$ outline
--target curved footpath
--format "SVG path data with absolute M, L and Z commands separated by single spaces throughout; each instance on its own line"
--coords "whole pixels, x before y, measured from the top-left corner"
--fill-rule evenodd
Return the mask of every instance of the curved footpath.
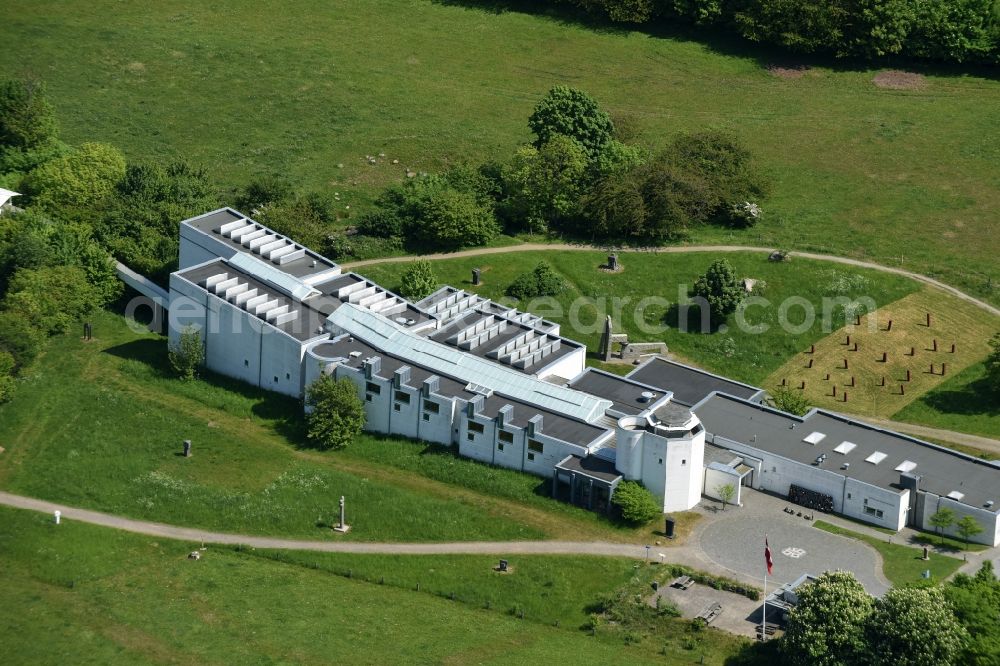
M 584 244 L 564 244 L 524 243 L 526 244 L 498 247 L 478 248 L 451 253 L 441 253 L 380 258 L 345 263 L 341 266 L 352 270 L 364 266 L 413 260 L 418 259 L 435 260 L 517 252 L 553 250 L 562 251 L 608 251 L 612 249 L 624 252 L 639 252 L 671 254 L 677 253 L 724 252 L 739 252 L 772 253 L 776 249 L 753 246 L 719 245 L 669 246 L 645 248 L 613 248 Z M 837 263 L 899 275 L 939 288 L 996 316 L 1000 316 L 1000 309 L 933 278 L 918 273 L 871 262 L 839 256 L 797 251 L 790 251 L 787 256 Z

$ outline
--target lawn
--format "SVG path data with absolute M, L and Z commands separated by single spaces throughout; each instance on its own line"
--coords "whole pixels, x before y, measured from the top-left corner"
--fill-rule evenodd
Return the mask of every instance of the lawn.
M 929 569 L 931 573 L 931 581 L 942 581 L 953 573 L 963 564 L 962 560 L 939 554 L 932 554 L 928 561 L 922 560 L 922 550 L 908 546 L 888 542 L 889 537 L 885 540 L 840 527 L 818 519 L 814 524 L 818 528 L 828 532 L 859 540 L 869 544 L 879 552 L 883 561 L 883 574 L 895 586 L 918 584 L 924 581 L 923 572 Z
M 944 417 L 949 402 L 932 397 L 938 388 L 952 381 L 962 382 L 962 371 L 984 359 L 989 352 L 988 341 L 1000 321 L 972 304 L 953 298 L 946 298 L 940 290 L 926 287 L 880 309 L 875 315 L 862 317 L 860 326 L 850 325 L 817 342 L 813 354 L 806 348 L 770 376 L 765 385 L 770 388 L 784 381 L 797 389 L 805 381 L 804 395 L 811 405 L 846 412 L 886 418 L 896 418 L 905 414 L 905 406 L 918 400 L 926 402 L 925 412 L 935 411 Z M 955 430 L 971 433 L 976 424 L 975 419 L 948 419 Z M 982 398 L 968 406 L 969 413 L 985 406 Z M 928 312 L 931 316 L 931 326 L 926 325 Z
M 188 159 L 208 168 L 214 181 L 235 188 L 257 173 L 282 174 L 304 188 L 340 191 L 345 215 L 361 211 L 379 187 L 403 178 L 405 169 L 434 172 L 457 162 L 503 159 L 530 137 L 526 120 L 536 102 L 553 84 L 566 83 L 589 91 L 610 110 L 634 115 L 643 141 L 660 147 L 676 132 L 718 126 L 738 131 L 773 175 L 775 193 L 764 203 L 765 219 L 753 230 L 695 229 L 692 240 L 762 244 L 843 254 L 913 268 L 1000 303 L 997 277 L 1000 139 L 1000 81 L 980 76 L 927 72 L 923 87 L 911 90 L 885 90 L 872 85 L 873 71 L 815 64 L 799 78 L 778 77 L 767 71 L 768 53 L 722 42 L 714 48 L 698 41 L 633 32 L 621 26 L 597 29 L 561 18 L 424 0 L 300 0 L 283 4 L 281 12 L 265 11 L 252 1 L 123 3 L 102 0 L 86 3 L 14 0 L 7 5 L 0 70 L 13 74 L 31 72 L 47 80 L 67 141 L 100 140 L 121 146 L 130 159 Z M 365 156 L 383 154 L 373 166 Z
M 595 558 L 518 558 L 513 573 L 500 580 L 483 561 L 419 558 L 393 561 L 362 557 L 349 565 L 361 572 L 364 565 L 385 571 L 386 584 L 332 574 L 320 566 L 276 561 L 258 553 L 210 547 L 197 562 L 186 558 L 197 545 L 149 538 L 68 521 L 57 527 L 44 515 L 0 507 L 0 584 L 5 592 L 0 609 L 0 662 L 7 664 L 118 663 L 128 662 L 247 663 L 330 663 L 333 654 L 338 663 L 604 663 L 626 660 L 632 663 L 662 663 L 661 645 L 672 663 L 693 663 L 720 664 L 740 649 L 741 641 L 719 632 L 702 632 L 696 653 L 661 638 L 625 646 L 619 635 L 609 632 L 592 637 L 579 630 L 577 622 L 598 596 L 624 584 L 633 572 L 628 562 Z M 469 576 L 467 581 L 454 580 L 461 595 L 454 602 L 439 593 L 445 579 L 440 570 Z M 389 584 L 395 570 L 429 582 L 427 591 Z M 542 608 L 532 597 L 545 599 L 546 618 L 508 613 L 513 605 Z M 496 600 L 490 609 L 470 598 L 475 595 Z M 571 584 L 572 574 L 587 578 L 584 585 Z M 685 625 L 675 621 L 678 635 Z
M 342 538 L 369 541 L 428 541 L 560 538 L 645 542 L 660 525 L 634 529 L 621 527 L 593 513 L 548 498 L 548 484 L 540 478 L 463 459 L 442 448 L 417 442 L 365 435 L 345 451 L 324 453 L 298 447 L 303 441 L 299 402 L 218 377 L 185 384 L 166 371 L 164 338 L 130 331 L 119 315 L 107 314 L 94 319 L 95 341 L 87 344 L 71 334 L 53 339 L 46 353 L 19 385 L 14 401 L 0 407 L 0 487 L 8 491 L 138 518 L 229 532 L 329 538 L 340 495 L 346 495 L 351 533 Z M 180 453 L 182 440 L 192 439 L 194 456 L 185 459 Z
M 767 325 L 763 334 L 741 329 L 733 316 L 727 323 L 728 330 L 703 333 L 695 310 L 686 333 L 680 327 L 677 306 L 697 279 L 719 255 L 712 253 L 657 254 L 633 252 L 619 254 L 624 271 L 613 274 L 599 270 L 607 258 L 604 253 L 584 251 L 524 252 L 440 260 L 433 263 L 437 281 L 500 300 L 508 286 L 519 273 L 531 270 L 539 261 L 547 261 L 566 281 L 566 289 L 552 303 L 540 300 L 531 310 L 561 324 L 562 335 L 585 343 L 593 354 L 598 350 L 605 314 L 612 314 L 618 332 L 628 332 L 631 341 L 665 341 L 673 354 L 720 374 L 759 386 L 787 361 L 845 324 L 842 308 L 831 309 L 830 328 L 823 326 L 823 297 L 872 297 L 880 308 L 918 290 L 919 284 L 905 278 L 836 266 L 823 262 L 795 259 L 787 263 L 769 262 L 763 253 L 725 253 L 739 275 L 764 281 L 763 295 L 771 305 L 754 305 L 745 311 L 748 326 Z M 780 304 L 791 297 L 806 299 L 817 316 L 811 325 L 800 332 L 788 332 L 779 325 Z M 360 273 L 391 288 L 397 285 L 406 263 L 384 263 L 359 268 Z M 801 306 L 787 308 L 787 321 L 795 326 L 804 323 L 807 314 Z M 477 288 L 470 285 L 471 269 L 481 267 L 483 283 Z M 507 301 L 524 309 L 524 304 Z
M 914 400 L 894 415 L 894 419 L 946 429 L 959 430 L 973 434 L 1000 439 L 1000 402 L 987 385 L 984 363 L 977 363 L 954 375 L 931 391 Z

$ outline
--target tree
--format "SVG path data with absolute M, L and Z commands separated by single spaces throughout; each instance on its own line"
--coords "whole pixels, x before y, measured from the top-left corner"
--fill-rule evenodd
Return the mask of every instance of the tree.
M 44 341 L 44 336 L 23 313 L 10 311 L 0 311 L 0 351 L 7 352 L 13 357 L 16 371 L 30 365 L 40 352 Z
M 714 322 L 720 322 L 735 311 L 745 297 L 745 291 L 732 265 L 726 259 L 720 259 L 711 264 L 705 274 L 698 278 L 694 286 L 694 294 L 708 302 L 710 319 Z
M 0 84 L 0 145 L 25 150 L 29 150 L 53 141 L 57 134 L 57 125 L 53 108 L 46 98 L 44 83 L 33 79 L 7 80 Z
M 491 210 L 479 203 L 473 194 L 446 188 L 425 200 L 421 208 L 421 223 L 416 226 L 416 238 L 434 248 L 447 249 L 455 249 L 462 246 L 475 246 L 487 244 L 499 234 L 500 229 Z
M 874 606 L 873 599 L 851 573 L 842 571 L 824 573 L 814 582 L 798 589 L 799 602 L 791 612 L 781 647 L 789 664 L 805 666 L 837 666 L 862 663 L 869 647 L 865 642 L 863 632 Z
M 307 388 L 306 394 L 308 438 L 316 446 L 322 449 L 338 449 L 346 446 L 361 433 L 365 423 L 365 411 L 355 385 L 350 379 L 344 378 L 336 380 L 330 375 L 323 374 Z
M 734 485 L 730 483 L 726 484 L 722 484 L 716 487 L 715 490 L 723 504 L 723 511 L 725 511 L 727 504 L 731 503 L 735 495 L 736 490 Z
M 33 202 L 54 210 L 90 207 L 110 196 L 126 173 L 126 162 L 121 152 L 112 146 L 99 143 L 85 143 L 69 154 L 45 163 L 33 170 L 24 181 L 25 193 L 31 196 Z
M 989 343 L 991 350 L 985 362 L 988 384 L 992 389 L 995 394 L 1000 395 L 1000 333 L 996 333 L 991 339 Z
M 168 351 L 169 362 L 174 370 L 182 380 L 190 381 L 196 378 L 198 370 L 204 362 L 205 355 L 203 343 L 200 332 L 195 326 L 189 325 L 181 332 L 177 341 L 171 345 Z
M 984 529 L 973 516 L 967 515 L 957 521 L 956 526 L 956 530 L 965 542 L 966 549 L 971 538 L 983 532 Z
M 103 302 L 101 291 L 88 281 L 86 273 L 77 266 L 49 266 L 36 269 L 21 269 L 10 280 L 7 294 L 3 301 L 3 308 L 8 311 L 16 312 L 46 333 L 53 334 L 65 332 L 75 323 L 101 306 Z
M 411 264 L 403 273 L 401 279 L 400 295 L 413 301 L 419 300 L 429 295 L 437 288 L 438 283 L 430 263 L 422 259 Z
M 517 221 L 530 231 L 544 231 L 551 223 L 556 227 L 577 214 L 579 198 L 588 166 L 588 157 L 583 147 L 575 139 L 557 134 L 539 148 L 527 146 L 518 150 L 510 162 L 502 169 L 501 173 L 507 197 L 503 205 L 505 216 Z
M 581 198 L 581 208 L 592 238 L 613 239 L 627 241 L 641 241 L 655 236 L 647 225 L 647 220 L 649 216 L 642 190 L 642 185 L 634 171 L 621 174 L 610 174 L 598 180 Z
M 810 407 L 809 403 L 801 392 L 793 391 L 785 387 L 779 387 L 771 393 L 771 400 L 775 408 L 796 415 L 801 416 L 807 413 Z
M 586 93 L 566 86 L 562 85 L 552 88 L 536 106 L 527 124 L 537 137 L 535 146 L 540 148 L 558 135 L 570 137 L 579 143 L 590 158 L 595 158 L 612 138 L 614 129 L 610 116 L 600 108 L 596 101 Z
M 872 666 L 948 666 L 956 663 L 967 635 L 958 622 L 940 587 L 915 588 L 911 587 L 896 587 L 889 590 L 875 605 L 875 609 L 869 618 L 867 636 L 867 652 Z
M 956 662 L 970 666 L 993 666 L 1000 663 L 1000 583 L 997 579 L 990 560 L 986 560 L 979 571 L 973 576 L 959 573 L 947 585 L 944 590 L 946 598 L 952 607 L 959 624 L 967 631 L 969 638 L 960 657 Z
M 636 481 L 622 481 L 616 488 L 611 499 L 611 503 L 619 508 L 623 519 L 629 523 L 638 524 L 644 524 L 663 513 L 662 506 L 658 505 L 654 497 L 646 488 Z
M 507 295 L 518 299 L 526 299 L 544 296 L 553 296 L 561 292 L 564 287 L 564 283 L 557 273 L 545 262 L 541 262 L 530 272 L 522 274 L 506 289 Z
M 945 530 L 955 523 L 956 516 L 953 510 L 948 507 L 941 507 L 938 511 L 931 515 L 928 521 L 931 525 L 935 527 L 940 537 Z
M 13 395 L 15 385 L 14 381 L 15 363 L 14 357 L 8 352 L 4 351 L 0 351 L 0 404 L 8 401 Z

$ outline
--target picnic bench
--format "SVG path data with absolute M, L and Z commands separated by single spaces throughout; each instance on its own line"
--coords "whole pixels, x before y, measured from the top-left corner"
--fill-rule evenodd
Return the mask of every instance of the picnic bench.
M 765 635 L 770 636 L 774 635 L 777 625 L 770 623 L 766 623 L 763 627 L 760 625 L 756 625 L 756 632 L 758 640 L 763 640 Z
M 706 625 L 714 621 L 722 612 L 722 605 L 719 603 L 713 603 L 707 607 L 700 613 L 695 618 L 704 621 Z
M 678 577 L 674 579 L 670 586 L 676 588 L 684 590 L 688 589 L 694 584 L 694 580 L 690 576 L 684 575 Z

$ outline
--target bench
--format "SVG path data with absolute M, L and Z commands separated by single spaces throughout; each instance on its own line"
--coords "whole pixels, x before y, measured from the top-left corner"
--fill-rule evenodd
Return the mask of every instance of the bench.
M 673 581 L 669 586 L 685 590 L 689 589 L 694 583 L 694 580 L 689 576 L 680 576 Z
M 765 635 L 769 636 L 773 636 L 775 632 L 776 625 L 770 623 L 766 623 L 762 629 L 761 625 L 756 625 L 756 632 L 758 640 L 763 640 Z
M 714 621 L 722 612 L 722 605 L 719 603 L 713 603 L 696 616 L 697 619 L 704 621 L 706 625 Z

